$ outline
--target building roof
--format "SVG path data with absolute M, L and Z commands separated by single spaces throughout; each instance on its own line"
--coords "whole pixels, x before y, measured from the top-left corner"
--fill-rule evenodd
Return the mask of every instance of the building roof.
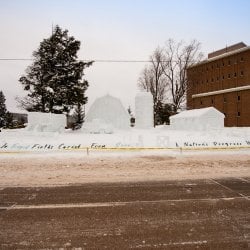
M 238 49 L 233 50 L 220 54 L 216 56 L 211 57 L 200 62 L 192 65 L 187 68 L 192 68 L 197 66 L 200 65 L 208 63 L 214 61 L 227 57 L 233 55 L 249 50 L 250 50 L 250 46 L 246 46 L 248 45 L 245 46 Z M 233 44 L 232 46 L 234 46 Z
M 240 43 L 234 44 L 230 46 L 226 46 L 225 48 L 209 53 L 208 56 L 209 59 L 223 54 L 237 50 L 243 48 L 247 47 L 247 45 L 245 43 L 241 42 Z

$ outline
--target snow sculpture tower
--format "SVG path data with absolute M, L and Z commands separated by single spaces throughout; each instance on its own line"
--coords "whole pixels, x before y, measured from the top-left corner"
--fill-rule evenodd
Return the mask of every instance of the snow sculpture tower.
M 153 97 L 151 93 L 149 92 L 141 92 L 137 94 L 135 98 L 135 113 L 136 117 L 135 124 L 136 128 L 141 128 L 143 129 L 152 128 L 154 124 L 153 115 Z

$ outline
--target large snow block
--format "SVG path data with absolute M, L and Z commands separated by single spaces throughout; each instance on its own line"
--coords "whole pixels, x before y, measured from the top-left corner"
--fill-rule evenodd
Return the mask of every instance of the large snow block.
M 130 126 L 130 118 L 128 113 L 118 98 L 108 95 L 104 96 L 96 99 L 90 108 L 86 116 L 85 120 L 87 124 L 93 124 L 94 122 L 95 126 L 98 120 L 98 131 L 107 128 L 107 126 L 111 128 L 112 127 L 116 129 L 128 129 Z M 83 126 L 84 128 L 84 123 Z
M 135 123 L 135 127 L 138 128 L 146 129 L 151 128 L 154 126 L 153 107 L 153 97 L 151 93 L 149 92 L 141 92 L 137 94 L 135 98 L 135 119 L 136 117 Z
M 28 125 L 27 130 L 31 131 L 44 132 L 59 132 L 63 131 L 66 125 L 66 116 L 63 114 L 44 113 L 38 112 L 29 112 L 28 115 Z
M 195 109 L 181 112 L 178 114 L 174 115 L 170 117 L 170 125 L 173 129 L 184 130 L 205 130 L 223 128 L 224 126 L 224 121 L 225 115 L 213 107 L 209 107 L 207 108 Z

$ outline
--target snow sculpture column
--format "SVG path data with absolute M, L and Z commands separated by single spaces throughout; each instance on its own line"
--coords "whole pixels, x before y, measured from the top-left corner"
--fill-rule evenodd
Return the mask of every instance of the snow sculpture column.
M 149 92 L 141 92 L 137 94 L 135 98 L 135 113 L 136 117 L 135 124 L 136 128 L 142 128 L 144 129 L 151 128 L 154 126 L 153 115 L 153 97 L 151 93 Z

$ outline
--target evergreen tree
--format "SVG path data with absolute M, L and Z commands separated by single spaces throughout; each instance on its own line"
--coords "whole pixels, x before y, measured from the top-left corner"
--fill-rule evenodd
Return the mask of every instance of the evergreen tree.
M 34 61 L 32 65 L 27 68 L 26 75 L 23 75 L 19 80 L 23 86 L 24 90 L 28 91 L 28 95 L 23 99 L 20 100 L 20 105 L 29 111 L 34 111 L 58 113 L 67 113 L 79 103 L 82 105 L 87 102 L 87 97 L 85 96 L 85 92 L 88 87 L 88 82 L 82 78 L 84 69 L 92 64 L 94 62 L 85 62 L 77 60 L 77 53 L 80 48 L 80 41 L 75 40 L 75 38 L 68 35 L 68 30 L 63 30 L 57 25 L 48 39 L 44 39 L 40 44 L 38 50 L 33 52 Z
M 5 123 L 5 128 L 15 128 L 14 120 L 13 119 L 13 115 L 8 111 L 6 112 Z
M 161 120 L 162 124 L 170 124 L 170 116 L 175 115 L 176 113 L 174 104 L 170 103 L 165 103 L 167 104 L 163 104 L 161 112 Z
M 83 106 L 79 103 L 78 103 L 75 108 L 73 117 L 75 121 L 74 126 L 73 124 L 73 129 L 80 129 L 82 125 L 83 121 L 84 123 L 85 112 Z
M 156 115 L 155 116 L 156 125 L 166 124 L 170 124 L 170 120 L 169 117 L 176 114 L 174 105 L 171 103 L 166 103 L 158 102 L 155 108 Z
M 6 124 L 6 119 L 7 111 L 5 102 L 6 100 L 4 95 L 2 91 L 0 91 L 0 128 L 5 126 Z

